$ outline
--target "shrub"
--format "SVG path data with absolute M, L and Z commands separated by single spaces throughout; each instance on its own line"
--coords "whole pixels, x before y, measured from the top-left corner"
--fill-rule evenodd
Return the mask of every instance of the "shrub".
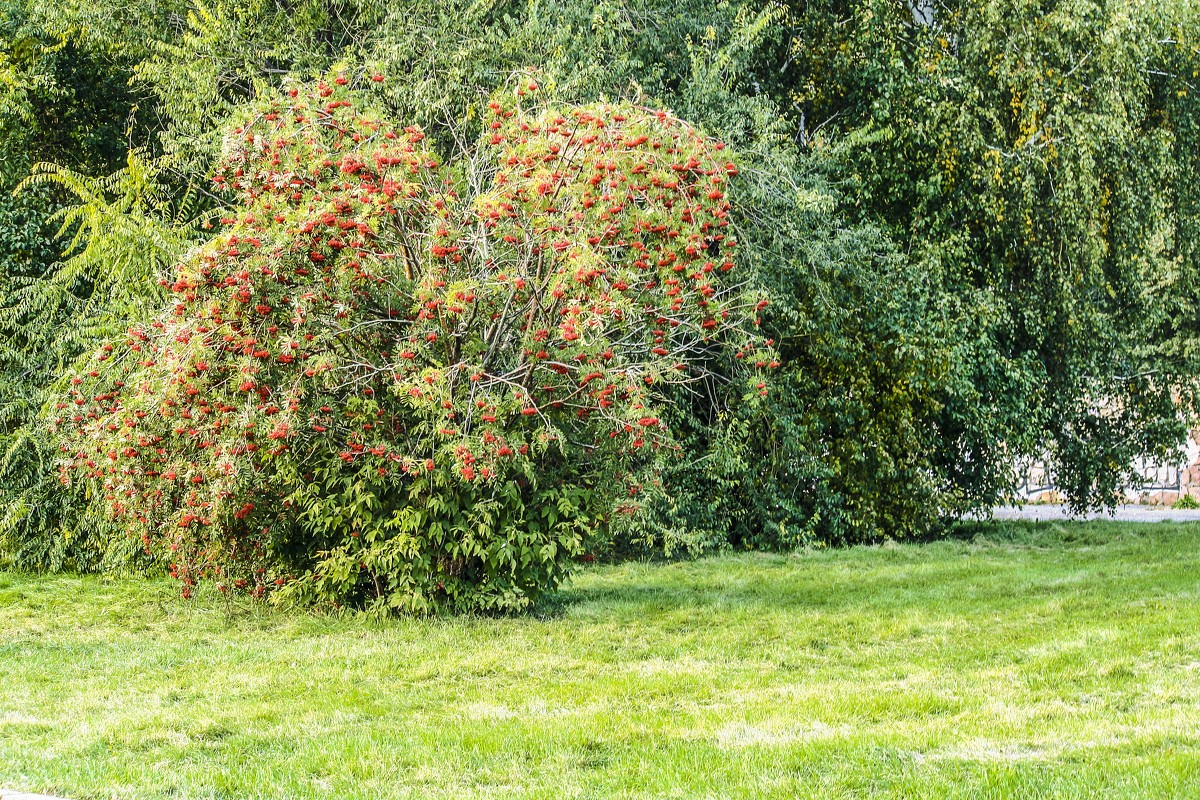
M 1200 504 L 1193 495 L 1185 494 L 1181 494 L 1176 501 L 1172 504 L 1172 508 L 1178 510 L 1188 510 L 1200 508 Z
M 931 275 L 911 265 L 879 231 L 860 226 L 843 232 L 813 230 L 773 249 L 773 263 L 760 266 L 757 276 L 768 283 L 773 302 L 761 325 L 782 355 L 783 366 L 773 378 L 770 395 L 757 404 L 727 403 L 733 411 L 719 414 L 709 396 L 679 398 L 672 427 L 691 457 L 665 463 L 643 512 L 621 531 L 630 544 L 693 553 L 727 546 L 785 551 L 810 544 L 845 544 L 927 535 L 971 505 L 952 478 L 959 461 L 947 448 L 951 436 L 936 425 L 949 393 L 969 393 L 955 303 Z M 747 246 L 751 255 L 766 249 Z
M 63 479 L 91 482 L 112 512 L 153 551 L 168 553 L 186 595 L 202 577 L 260 597 L 282 586 L 291 599 L 413 611 L 521 608 L 557 584 L 622 485 L 624 466 L 671 443 L 659 404 L 663 387 L 702 380 L 723 352 L 752 373 L 776 364 L 751 323 L 766 301 L 749 300 L 730 278 L 736 242 L 728 233 L 727 179 L 737 170 L 721 146 L 670 115 L 628 105 L 552 107 L 528 74 L 492 102 L 484 138 L 446 164 L 418 127 L 393 125 L 344 77 L 301 87 L 253 108 L 228 136 L 215 182 L 233 198 L 221 232 L 179 264 L 168 284 L 174 298 L 161 313 L 100 350 L 58 404 L 56 424 L 67 432 Z
M 929 535 L 965 511 L 991 508 L 991 499 L 975 489 L 996 483 L 988 471 L 1008 467 L 1004 454 L 980 450 L 968 437 L 987 428 L 990 406 L 972 382 L 979 359 L 978 328 L 988 306 L 948 285 L 939 262 L 915 263 L 878 227 L 848 222 L 838 208 L 837 187 L 822 180 L 821 160 L 744 148 L 734 221 L 742 237 L 740 266 L 772 300 L 760 327 L 780 354 L 784 366 L 773 375 L 769 396 L 748 404 L 718 385 L 681 393 L 670 409 L 672 428 L 687 457 L 668 461 L 649 479 L 643 511 L 620 528 L 615 552 L 695 553 L 725 547 L 787 550 L 806 545 L 855 543 Z M 970 425 L 956 428 L 943 424 L 949 408 L 960 419 L 973 414 Z

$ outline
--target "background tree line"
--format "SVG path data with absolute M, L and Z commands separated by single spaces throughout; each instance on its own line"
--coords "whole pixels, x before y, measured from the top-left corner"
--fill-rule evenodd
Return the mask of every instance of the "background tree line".
M 535 67 L 549 96 L 570 104 L 612 99 L 665 108 L 733 146 L 741 161 L 731 192 L 742 261 L 753 285 L 773 299 L 761 320 L 782 361 L 765 403 L 743 403 L 722 380 L 678 389 L 669 410 L 679 452 L 640 465 L 640 513 L 607 524 L 592 549 L 617 553 L 854 542 L 931 533 L 965 512 L 990 508 L 1013 491 L 1015 459 L 1049 454 L 1069 501 L 1081 508 L 1114 503 L 1137 458 L 1176 454 L 1187 429 L 1197 373 L 1200 109 L 1200 8 L 1193 2 L 1058 0 L 699 2 L 691 0 L 450 0 L 386 3 L 369 0 L 152 0 L 122 4 L 5 0 L 0 6 L 0 554 L 17 567 L 100 569 L 146 558 L 78 486 L 66 490 L 58 481 L 59 443 L 48 433 L 46 408 L 74 363 L 163 301 L 160 274 L 203 241 L 227 201 L 210 184 L 230 118 L 293 78 L 309 80 L 336 69 L 385 73 L 380 103 L 446 148 L 483 130 L 488 99 L 516 70 Z

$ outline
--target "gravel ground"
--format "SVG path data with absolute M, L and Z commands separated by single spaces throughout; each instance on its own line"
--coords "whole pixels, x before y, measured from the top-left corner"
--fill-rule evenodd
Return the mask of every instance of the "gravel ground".
M 1101 513 L 1073 514 L 1065 505 L 1043 504 L 1032 504 L 1023 506 L 1007 506 L 994 509 L 993 519 L 1021 519 L 1047 521 L 1082 519 L 1090 520 L 1099 519 L 1110 519 L 1118 521 L 1145 522 L 1171 521 L 1176 522 L 1200 522 L 1200 509 L 1188 510 L 1176 510 L 1166 506 L 1126 505 L 1118 506 L 1110 513 Z

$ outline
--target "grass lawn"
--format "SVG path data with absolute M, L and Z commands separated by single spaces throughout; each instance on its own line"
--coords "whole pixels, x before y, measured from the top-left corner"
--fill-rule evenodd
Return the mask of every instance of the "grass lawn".
M 779 797 L 1200 797 L 1200 525 L 1088 523 L 1040 524 L 1006 523 L 967 540 L 769 556 L 737 554 L 689 563 L 600 567 L 585 570 L 541 613 L 520 618 L 374 621 L 256 610 L 207 597 L 183 602 L 171 582 L 0 574 L 0 786 L 88 799 L 219 798 Z

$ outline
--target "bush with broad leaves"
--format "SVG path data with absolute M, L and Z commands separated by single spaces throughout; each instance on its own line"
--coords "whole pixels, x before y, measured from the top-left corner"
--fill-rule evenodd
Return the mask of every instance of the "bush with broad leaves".
M 672 442 L 659 409 L 665 386 L 702 379 L 731 353 L 752 398 L 766 389 L 758 374 L 776 364 L 754 320 L 765 301 L 749 297 L 733 278 L 736 242 L 729 230 L 728 182 L 737 170 L 723 146 L 667 113 L 628 105 L 555 106 L 541 99 L 534 77 L 524 74 L 493 100 L 483 139 L 446 160 L 431 149 L 421 129 L 394 124 L 371 106 L 372 76 L 300 85 L 254 107 L 228 136 L 215 182 L 233 198 L 219 234 L 180 263 L 167 282 L 174 296 L 168 308 L 97 352 L 90 369 L 73 375 L 55 421 L 65 433 L 63 479 L 93 484 L 113 514 L 170 562 L 187 595 L 199 579 L 211 578 L 222 589 L 336 605 L 408 611 L 518 609 L 558 584 L 592 530 L 629 503 L 624 469 Z

